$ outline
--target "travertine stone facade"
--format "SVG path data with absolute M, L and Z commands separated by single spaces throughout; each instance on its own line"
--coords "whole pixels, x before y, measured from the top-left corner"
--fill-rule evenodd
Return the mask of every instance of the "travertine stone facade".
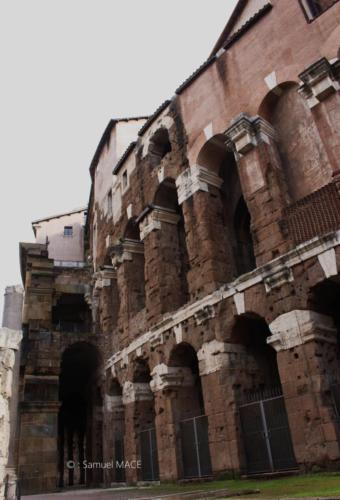
M 24 350 L 21 415 L 20 466 L 25 491 L 40 491 L 74 483 L 96 484 L 217 477 L 222 474 L 257 473 L 336 468 L 340 463 L 340 293 L 339 89 L 340 3 L 309 2 L 241 0 L 209 58 L 150 118 L 111 120 L 103 135 L 90 166 L 92 184 L 85 228 L 85 253 L 82 266 L 57 265 L 44 244 L 22 244 L 22 266 L 26 293 L 24 311 Z M 91 473 L 80 467 L 67 471 L 65 461 L 85 458 L 124 462 L 126 466 Z M 83 389 L 78 382 L 77 372 L 87 379 Z M 132 142 L 119 149 L 128 135 Z M 71 405 L 73 390 L 77 404 Z M 141 468 L 130 465 L 141 460 Z
M 0 449 L 0 499 L 13 500 L 17 498 L 17 484 L 18 480 L 17 475 L 18 429 L 18 395 L 19 373 L 19 357 L 20 345 L 22 338 L 21 326 L 22 314 L 23 290 L 21 285 L 6 287 L 2 326 L 0 329 L 0 438 L 1 442 Z

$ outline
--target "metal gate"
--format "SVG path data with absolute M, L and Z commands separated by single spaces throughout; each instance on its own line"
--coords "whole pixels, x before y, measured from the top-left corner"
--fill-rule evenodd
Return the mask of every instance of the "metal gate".
M 156 433 L 155 428 L 151 428 L 140 432 L 140 446 L 141 468 L 141 477 L 143 481 L 155 481 L 159 480 L 159 472 L 158 461 L 157 448 Z
M 243 403 L 239 407 L 242 431 L 247 463 L 247 469 L 248 473 L 256 473 L 280 471 L 294 469 L 297 467 L 294 455 L 289 426 L 283 396 L 279 391 L 279 394 L 254 401 Z
M 208 436 L 208 423 L 207 416 L 203 415 L 184 420 L 180 423 L 183 466 L 183 478 L 205 477 L 210 476 L 212 471 L 211 465 Z

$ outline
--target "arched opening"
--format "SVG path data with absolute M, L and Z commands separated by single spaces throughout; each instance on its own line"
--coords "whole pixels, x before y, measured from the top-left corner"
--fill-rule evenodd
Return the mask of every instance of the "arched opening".
M 142 310 L 145 306 L 145 263 L 144 252 L 142 248 L 142 244 L 140 238 L 140 233 L 138 225 L 135 218 L 131 218 L 127 224 L 124 233 L 124 244 L 131 245 L 130 251 L 132 255 L 132 260 L 128 265 L 124 275 L 128 285 L 128 295 L 127 299 L 129 303 L 129 307 L 128 307 L 130 314 L 135 314 Z M 139 247 L 141 248 L 134 249 L 134 246 Z
M 100 470 L 95 477 L 83 465 L 84 460 L 90 461 L 101 460 L 102 454 L 102 444 L 101 427 L 101 419 L 96 417 L 102 406 L 102 402 L 99 385 L 97 378 L 100 365 L 100 355 L 95 347 L 85 342 L 79 342 L 66 349 L 62 357 L 59 384 L 59 398 L 61 405 L 59 412 L 58 423 L 59 476 L 59 487 L 70 486 L 77 484 L 89 484 L 93 482 L 100 482 Z
M 264 319 L 254 313 L 247 313 L 237 317 L 231 334 L 231 343 L 239 345 L 239 364 L 234 386 L 237 401 L 241 427 L 240 440 L 244 449 L 246 471 L 251 474 L 293 469 L 296 465 L 282 390 L 275 350 L 267 344 L 266 340 L 271 334 L 269 327 Z
M 135 218 L 130 218 L 132 219 L 129 219 L 125 228 L 124 235 L 124 239 L 128 239 L 138 241 L 140 241 L 140 238 L 139 227 L 137 223 Z
M 243 367 L 242 384 L 239 388 L 239 398 L 243 399 L 256 393 L 267 393 L 279 391 L 281 386 L 276 357 L 276 352 L 272 347 L 267 344 L 266 340 L 271 334 L 270 330 L 265 320 L 256 314 L 251 313 L 247 313 L 237 317 L 231 335 L 231 342 L 243 346 L 245 356 L 247 361 Z
M 169 360 L 169 366 L 172 367 L 181 368 L 183 374 L 186 379 L 187 385 L 182 387 L 178 395 L 181 402 L 178 406 L 177 412 L 180 419 L 183 419 L 193 417 L 204 414 L 204 406 L 202 389 L 197 355 L 196 352 L 192 346 L 186 343 L 181 343 L 172 350 Z
M 148 151 L 149 159 L 151 167 L 155 167 L 159 166 L 162 160 L 167 154 L 171 152 L 172 149 L 168 131 L 165 127 L 160 127 L 154 134 L 150 140 Z
M 330 329 L 336 328 L 336 344 L 324 342 L 323 349 L 319 349 L 318 364 L 322 373 L 325 377 L 327 383 L 323 384 L 323 390 L 322 399 L 323 403 L 334 411 L 336 420 L 340 423 L 340 276 L 335 276 L 325 280 L 313 287 L 310 292 L 308 302 L 309 309 L 325 316 L 325 326 L 328 321 Z
M 190 267 L 189 259 L 186 241 L 186 237 L 184 219 L 182 209 L 178 202 L 177 191 L 174 179 L 167 179 L 160 184 L 154 198 L 154 205 L 168 210 L 178 215 L 178 223 L 174 226 L 167 225 L 167 231 L 168 235 L 166 245 L 167 249 L 162 249 L 168 253 L 163 254 L 172 265 L 176 267 L 175 272 L 179 280 L 179 287 L 176 287 L 171 279 L 174 295 L 173 299 L 170 304 L 172 308 L 176 308 L 187 302 L 189 298 L 189 292 L 187 275 L 189 271 Z
M 172 350 L 169 360 L 169 366 L 177 375 L 182 383 L 176 387 L 176 397 L 174 407 L 174 414 L 176 425 L 179 431 L 177 445 L 182 476 L 185 478 L 206 477 L 211 475 L 211 465 L 208 434 L 208 422 L 204 408 L 204 401 L 197 355 L 192 346 L 186 343 L 181 343 Z
M 134 420 L 135 424 L 135 430 L 137 437 L 137 448 L 141 462 L 140 479 L 144 481 L 157 481 L 159 478 L 159 470 L 157 444 L 155 422 L 155 410 L 154 397 L 150 387 L 151 376 L 148 364 L 144 359 L 139 358 L 135 360 L 133 379 L 135 394 Z
M 224 135 L 216 135 L 205 144 L 201 150 L 198 157 L 198 164 L 208 169 L 218 175 L 223 181 L 220 191 L 220 199 L 214 202 L 220 204 L 219 212 L 221 219 L 221 226 L 223 233 L 219 235 L 218 244 L 222 246 L 220 254 L 224 255 L 224 259 L 233 261 L 232 278 L 250 271 L 256 267 L 256 263 L 251 230 L 251 217 L 244 199 L 235 158 L 233 153 L 226 148 Z
M 122 388 L 117 379 L 113 379 L 112 376 L 109 380 L 107 387 L 107 394 L 111 397 L 122 397 Z
M 310 110 L 306 101 L 298 92 L 298 83 L 286 82 L 265 97 L 260 109 L 260 114 L 272 124 L 277 134 L 277 144 L 291 201 L 294 202 L 305 197 L 330 182 L 332 174 L 326 152 Z

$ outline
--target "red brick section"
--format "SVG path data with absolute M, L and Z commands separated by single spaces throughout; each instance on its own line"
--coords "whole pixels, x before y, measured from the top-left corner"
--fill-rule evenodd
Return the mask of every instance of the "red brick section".
M 318 190 L 293 204 L 287 208 L 285 214 L 287 222 L 289 233 L 296 244 L 299 244 L 312 238 L 338 229 L 340 225 L 340 197 L 335 183 L 331 183 Z

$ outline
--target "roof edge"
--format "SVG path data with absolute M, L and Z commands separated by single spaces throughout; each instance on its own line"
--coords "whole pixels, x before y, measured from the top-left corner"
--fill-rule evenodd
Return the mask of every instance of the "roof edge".
M 54 219 L 68 215 L 85 211 L 89 208 L 86 206 L 84 207 L 83 207 L 66 212 L 57 214 L 36 220 L 31 222 L 32 225 L 38 224 L 38 223 Z

